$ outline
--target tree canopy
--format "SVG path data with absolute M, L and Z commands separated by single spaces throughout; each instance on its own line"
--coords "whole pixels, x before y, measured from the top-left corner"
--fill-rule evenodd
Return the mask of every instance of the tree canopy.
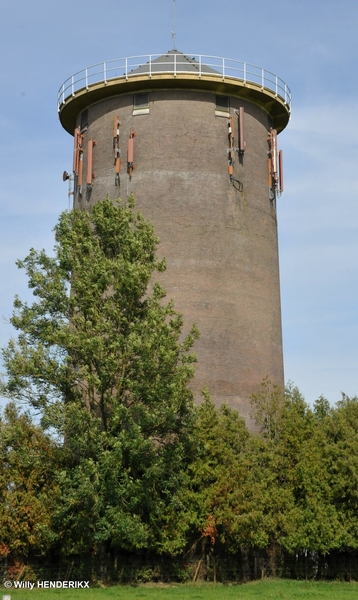
M 307 575 L 307 556 L 316 564 L 316 573 L 329 568 L 337 576 L 338 557 L 358 556 L 358 399 L 345 397 L 333 407 L 322 397 L 309 407 L 297 388 L 290 384 L 284 392 L 265 379 L 259 392 L 251 398 L 257 430 L 250 433 L 240 415 L 226 406 L 216 409 L 205 391 L 203 404 L 195 408 L 190 387 L 196 360 L 192 348 L 198 333 L 194 325 L 185 336 L 182 318 L 156 281 L 166 264 L 155 257 L 158 243 L 152 225 L 135 211 L 131 199 L 125 203 L 104 200 L 88 211 L 63 212 L 55 229 L 56 243 L 53 256 L 33 250 L 17 265 L 25 270 L 34 300 L 29 304 L 16 297 L 11 322 L 18 334 L 2 352 L 5 371 L 0 392 L 11 401 L 0 420 L 0 561 L 28 561 L 35 557 L 109 557 L 116 566 L 118 554 L 151 553 L 158 557 L 187 557 L 198 553 L 206 570 L 213 565 L 214 580 L 219 574 L 223 558 L 240 557 L 241 563 L 264 556 L 273 565 L 282 556 L 294 561 L 296 573 Z M 232 573 L 237 574 L 237 558 Z
M 186 337 L 182 336 L 182 316 L 174 311 L 172 302 L 164 303 L 165 291 L 152 277 L 165 269 L 165 262 L 156 259 L 157 239 L 151 224 L 128 204 L 106 200 L 97 204 L 90 212 L 76 210 L 62 214 L 55 229 L 55 256 L 33 250 L 17 266 L 25 269 L 35 300 L 31 305 L 15 298 L 15 310 L 10 322 L 18 332 L 18 340 L 11 340 L 3 354 L 7 377 L 1 392 L 11 399 L 25 403 L 38 413 L 44 428 L 56 433 L 63 446 L 57 479 L 63 490 L 61 501 L 54 509 L 53 522 L 59 540 L 66 552 L 90 550 L 97 544 L 130 549 L 152 545 L 162 549 L 181 547 L 172 520 L 176 515 L 177 494 L 183 482 L 180 467 L 190 444 L 188 433 L 193 416 L 192 393 L 188 384 L 194 373 L 195 355 L 190 351 L 198 332 L 194 326 Z

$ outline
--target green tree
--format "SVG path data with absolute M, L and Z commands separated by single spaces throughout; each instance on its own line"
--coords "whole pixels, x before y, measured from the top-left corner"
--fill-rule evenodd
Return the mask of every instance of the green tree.
M 323 398 L 316 405 L 316 411 L 321 416 L 322 426 L 326 436 L 325 468 L 329 481 L 332 497 L 332 501 L 336 509 L 340 525 L 339 543 L 335 546 L 341 551 L 352 551 L 358 549 L 358 397 L 351 398 L 343 394 L 341 399 L 333 409 L 324 404 L 326 408 L 322 416 L 322 408 Z
M 215 559 L 215 552 L 234 552 L 245 536 L 242 525 L 242 516 L 244 500 L 241 493 L 246 479 L 249 466 L 246 459 L 246 450 L 249 434 L 244 421 L 237 412 L 224 405 L 218 411 L 211 401 L 209 395 L 205 392 L 203 404 L 199 407 L 194 433 L 196 445 L 195 460 L 188 466 L 189 483 L 185 500 L 185 518 L 190 525 L 192 544 L 204 554 L 211 553 Z
M 261 391 L 252 401 L 259 409 L 255 414 L 262 435 L 257 440 L 253 440 L 254 450 L 252 461 L 259 468 L 253 469 L 254 480 L 262 482 L 262 493 L 257 494 L 264 514 L 262 531 L 266 533 L 269 544 L 277 544 L 290 553 L 309 551 L 325 554 L 338 546 L 341 530 L 328 473 L 327 452 L 327 440 L 322 421 L 327 410 L 327 404 L 322 399 L 317 403 L 315 413 L 309 408 L 297 387 L 290 385 L 286 388 L 285 395 L 280 394 L 279 390 L 265 381 Z
M 188 434 L 193 418 L 192 393 L 187 385 L 194 373 L 195 356 L 190 350 L 198 334 L 194 326 L 186 337 L 182 336 L 182 317 L 174 311 L 172 302 L 164 303 L 165 292 L 159 284 L 153 283 L 154 273 L 165 269 L 165 263 L 156 259 L 157 239 L 151 224 L 133 210 L 132 201 L 125 205 L 105 200 L 94 207 L 91 212 L 77 210 L 62 214 L 55 229 L 55 256 L 33 250 L 18 266 L 25 269 L 36 301 L 29 305 L 16 298 L 11 323 L 19 333 L 3 352 L 7 378 L 1 389 L 6 396 L 29 405 L 41 415 L 42 425 L 55 431 L 62 446 L 62 462 L 57 475 L 63 494 L 53 515 L 62 549 L 67 552 L 89 551 L 97 546 L 113 549 L 155 548 L 159 551 L 177 551 L 184 543 L 177 525 L 180 488 L 183 484 L 182 466 L 190 447 Z
M 18 560 L 21 564 L 23 560 L 28 558 L 31 553 L 45 554 L 52 543 L 54 536 L 51 525 L 52 519 L 52 511 L 55 498 L 58 493 L 58 487 L 55 482 L 55 469 L 57 458 L 57 451 L 54 443 L 49 436 L 44 433 L 41 427 L 34 425 L 29 415 L 19 413 L 14 404 L 9 403 L 5 409 L 4 414 L 0 421 L 0 557 L 7 557 L 13 561 Z
M 297 388 L 290 385 L 286 391 L 283 413 L 283 432 L 280 451 L 282 463 L 286 472 L 286 481 L 291 490 L 294 500 L 294 505 L 288 517 L 289 526 L 283 537 L 283 541 L 285 548 L 292 552 L 307 550 L 325 555 L 338 545 L 340 533 L 340 527 L 329 479 L 327 465 L 327 440 L 321 419 L 325 405 L 321 401 L 318 413 L 312 410 L 307 404 Z

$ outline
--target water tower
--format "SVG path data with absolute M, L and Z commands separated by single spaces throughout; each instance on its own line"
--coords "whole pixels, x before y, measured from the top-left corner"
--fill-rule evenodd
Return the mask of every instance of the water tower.
M 173 50 L 165 54 L 125 58 L 95 65 L 72 76 L 61 86 L 58 97 L 59 118 L 64 128 L 74 136 L 73 173 L 73 206 L 88 209 L 107 195 L 113 199 L 133 193 L 137 207 L 151 220 L 160 239 L 159 255 L 167 258 L 167 272 L 161 277 L 168 297 L 174 299 L 176 309 L 183 313 L 187 328 L 196 322 L 202 336 L 196 344 L 198 366 L 193 388 L 198 399 L 203 386 L 208 386 L 216 406 L 225 403 L 236 408 L 248 420 L 250 411 L 249 396 L 256 391 L 266 374 L 276 384 L 283 386 L 283 368 L 276 201 L 283 189 L 282 154 L 278 149 L 277 134 L 285 128 L 290 118 L 291 92 L 280 78 L 259 67 L 226 58 L 193 55 Z

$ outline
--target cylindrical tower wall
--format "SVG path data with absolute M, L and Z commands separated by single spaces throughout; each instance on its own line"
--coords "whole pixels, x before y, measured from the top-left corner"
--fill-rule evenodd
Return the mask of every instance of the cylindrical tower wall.
M 84 178 L 86 182 L 87 144 L 90 139 L 96 142 L 93 152 L 93 186 L 90 194 L 75 192 L 75 206 L 88 207 L 107 196 L 124 198 L 133 193 L 137 207 L 151 220 L 160 239 L 159 256 L 166 256 L 167 270 L 160 278 L 167 291 L 167 296 L 174 299 L 176 309 L 183 313 L 187 330 L 193 322 L 199 327 L 200 337 L 196 344 L 198 359 L 197 372 L 193 387 L 198 398 L 203 387 L 207 385 L 216 405 L 224 403 L 235 408 L 248 420 L 250 411 L 249 396 L 256 391 L 266 374 L 276 384 L 283 386 L 283 369 L 276 208 L 269 196 L 267 161 L 267 134 L 272 124 L 270 116 L 263 108 L 237 95 L 228 96 L 229 113 L 216 109 L 216 95 L 212 91 L 189 89 L 154 89 L 143 86 L 140 92 L 149 92 L 149 107 L 144 110 L 134 110 L 132 92 L 113 96 L 88 106 L 86 116 L 87 128 L 83 126 Z M 228 182 L 228 120 L 241 106 L 245 109 L 246 151 L 240 155 L 235 152 L 234 177 L 244 185 L 241 192 Z M 113 120 L 117 115 L 120 121 L 121 185 L 116 187 L 113 154 Z M 134 170 L 131 180 L 127 172 L 127 143 L 131 127 L 136 133 L 134 140 Z M 77 125 L 81 125 L 81 115 L 77 115 Z M 239 138 L 235 131 L 235 146 Z

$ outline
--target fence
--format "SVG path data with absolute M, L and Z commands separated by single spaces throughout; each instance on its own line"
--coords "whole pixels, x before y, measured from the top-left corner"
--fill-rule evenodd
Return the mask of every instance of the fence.
M 313 552 L 301 552 L 294 555 L 287 555 L 278 549 L 270 554 L 266 552 L 241 549 L 236 555 L 215 555 L 211 553 L 204 555 L 185 556 L 180 558 L 171 558 L 163 556 L 120 554 L 116 556 L 96 556 L 80 557 L 58 560 L 39 559 L 25 564 L 21 561 L 8 562 L 4 560 L 0 561 L 0 579 L 11 582 L 18 581 L 26 582 L 47 581 L 89 581 L 91 586 L 101 585 L 136 584 L 148 582 L 180 582 L 197 581 L 244 582 L 273 576 L 293 579 L 358 581 L 358 553 L 332 553 L 326 556 Z

